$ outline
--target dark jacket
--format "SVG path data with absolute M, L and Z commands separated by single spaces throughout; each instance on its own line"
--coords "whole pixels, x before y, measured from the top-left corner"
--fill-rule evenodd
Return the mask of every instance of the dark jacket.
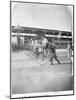
M 50 45 L 49 49 L 53 52 L 51 53 L 56 53 L 55 46 L 51 45 Z

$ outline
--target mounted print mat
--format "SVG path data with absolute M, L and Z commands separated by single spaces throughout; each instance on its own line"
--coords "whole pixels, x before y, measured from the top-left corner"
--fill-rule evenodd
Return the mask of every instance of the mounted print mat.
M 10 4 L 10 66 L 10 93 L 10 98 L 37 97 L 44 96 L 73 95 L 74 93 L 74 59 L 74 51 L 73 53 L 74 47 L 74 27 L 73 23 L 74 17 L 74 5 L 64 4 L 59 4 L 43 3 L 29 2 L 11 1 Z

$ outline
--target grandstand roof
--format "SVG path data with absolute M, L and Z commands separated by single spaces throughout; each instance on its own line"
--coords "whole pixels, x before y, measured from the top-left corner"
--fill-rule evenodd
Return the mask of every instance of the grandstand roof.
M 12 30 L 11 31 L 15 33 L 31 33 L 29 34 L 33 33 L 37 34 L 40 33 L 45 34 L 45 33 L 49 35 L 58 35 L 60 31 L 61 33 L 61 35 L 66 36 L 68 33 L 68 36 L 71 36 L 72 35 L 71 32 L 65 31 L 56 30 L 46 29 L 37 28 L 27 27 L 23 27 L 19 26 L 19 28 L 15 26 L 12 26 Z

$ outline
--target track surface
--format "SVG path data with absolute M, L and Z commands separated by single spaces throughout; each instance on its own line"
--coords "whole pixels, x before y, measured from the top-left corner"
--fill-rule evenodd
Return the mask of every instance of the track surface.
M 56 60 L 55 62 L 54 60 L 54 65 L 51 65 L 49 61 L 46 58 L 43 62 L 41 59 L 42 58 L 36 59 L 33 57 L 31 55 L 28 51 L 22 51 L 24 52 L 12 53 L 11 56 L 11 82 L 12 94 L 19 94 L 28 93 L 45 92 L 57 91 L 72 90 L 73 88 L 73 84 L 72 86 L 73 81 L 72 72 L 72 65 L 70 59 L 68 57 L 68 53 L 64 51 L 57 51 L 57 54 L 59 59 L 61 63 L 62 64 L 57 64 Z

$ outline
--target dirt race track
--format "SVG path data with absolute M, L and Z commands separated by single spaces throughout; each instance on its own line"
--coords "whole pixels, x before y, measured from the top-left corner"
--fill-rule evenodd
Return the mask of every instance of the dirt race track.
M 57 64 L 54 60 L 54 65 L 51 65 L 49 61 L 46 58 L 43 62 L 40 58 L 38 59 L 36 59 L 29 55 L 32 55 L 26 51 L 27 52 L 23 51 L 22 52 L 14 53 L 11 54 L 11 84 L 12 82 L 11 86 L 12 94 L 19 94 L 28 93 L 45 92 L 58 91 L 71 90 L 73 89 L 73 85 L 72 82 L 73 84 L 72 68 L 72 64 L 70 60 L 67 55 L 69 54 L 65 51 L 57 51 L 57 55 L 61 63 L 62 64 Z

